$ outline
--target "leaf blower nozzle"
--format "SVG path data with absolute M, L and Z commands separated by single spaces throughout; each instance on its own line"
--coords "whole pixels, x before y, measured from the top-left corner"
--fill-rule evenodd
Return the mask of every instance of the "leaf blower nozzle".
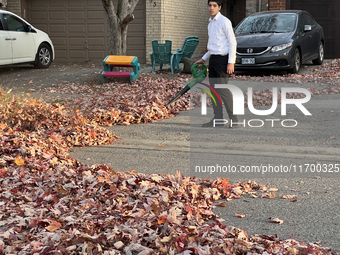
M 198 83 L 202 82 L 205 79 L 208 74 L 208 69 L 206 65 L 202 64 L 196 64 L 191 67 L 191 71 L 194 78 L 194 79 L 189 82 L 177 95 L 168 102 L 165 106 L 166 107 L 178 99 L 188 91 L 194 86 Z

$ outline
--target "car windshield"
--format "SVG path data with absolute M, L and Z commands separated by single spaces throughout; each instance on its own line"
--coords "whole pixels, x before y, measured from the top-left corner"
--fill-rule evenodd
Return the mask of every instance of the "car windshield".
M 282 33 L 291 32 L 295 27 L 297 14 L 290 13 L 288 14 L 262 14 L 254 16 L 250 16 L 246 18 L 239 24 L 235 30 L 235 34 L 263 33 Z

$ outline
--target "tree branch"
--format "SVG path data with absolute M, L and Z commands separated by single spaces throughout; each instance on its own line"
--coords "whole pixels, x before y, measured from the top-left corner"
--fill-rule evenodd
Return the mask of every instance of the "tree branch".
M 109 19 L 111 19 L 111 18 L 116 21 L 117 19 L 117 15 L 115 11 L 115 8 L 113 4 L 112 0 L 102 0 L 103 6 Z
M 125 28 L 128 24 L 130 22 L 133 20 L 134 20 L 134 14 L 130 14 L 126 16 L 121 23 L 121 27 L 122 29 Z
M 129 0 L 128 12 L 131 12 L 129 13 L 133 12 L 139 0 Z

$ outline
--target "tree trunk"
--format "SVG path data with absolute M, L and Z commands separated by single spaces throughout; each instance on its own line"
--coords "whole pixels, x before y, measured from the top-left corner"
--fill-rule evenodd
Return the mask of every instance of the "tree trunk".
M 114 5 L 113 0 L 102 0 L 103 6 L 106 12 L 109 25 L 110 29 L 110 33 L 109 54 L 112 55 L 126 55 L 127 43 L 127 37 L 128 23 L 132 21 L 134 17 L 132 13 L 134 10 L 139 0 L 118 0 L 117 11 Z

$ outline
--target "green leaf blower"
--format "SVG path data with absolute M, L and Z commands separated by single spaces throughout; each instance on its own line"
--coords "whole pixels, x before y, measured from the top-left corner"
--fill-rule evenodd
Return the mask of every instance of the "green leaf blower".
M 180 92 L 165 105 L 165 107 L 169 105 L 178 99 L 193 87 L 198 83 L 200 83 L 205 79 L 208 74 L 208 69 L 206 65 L 202 64 L 196 64 L 191 67 L 191 71 L 193 75 L 194 79 L 189 82 Z

